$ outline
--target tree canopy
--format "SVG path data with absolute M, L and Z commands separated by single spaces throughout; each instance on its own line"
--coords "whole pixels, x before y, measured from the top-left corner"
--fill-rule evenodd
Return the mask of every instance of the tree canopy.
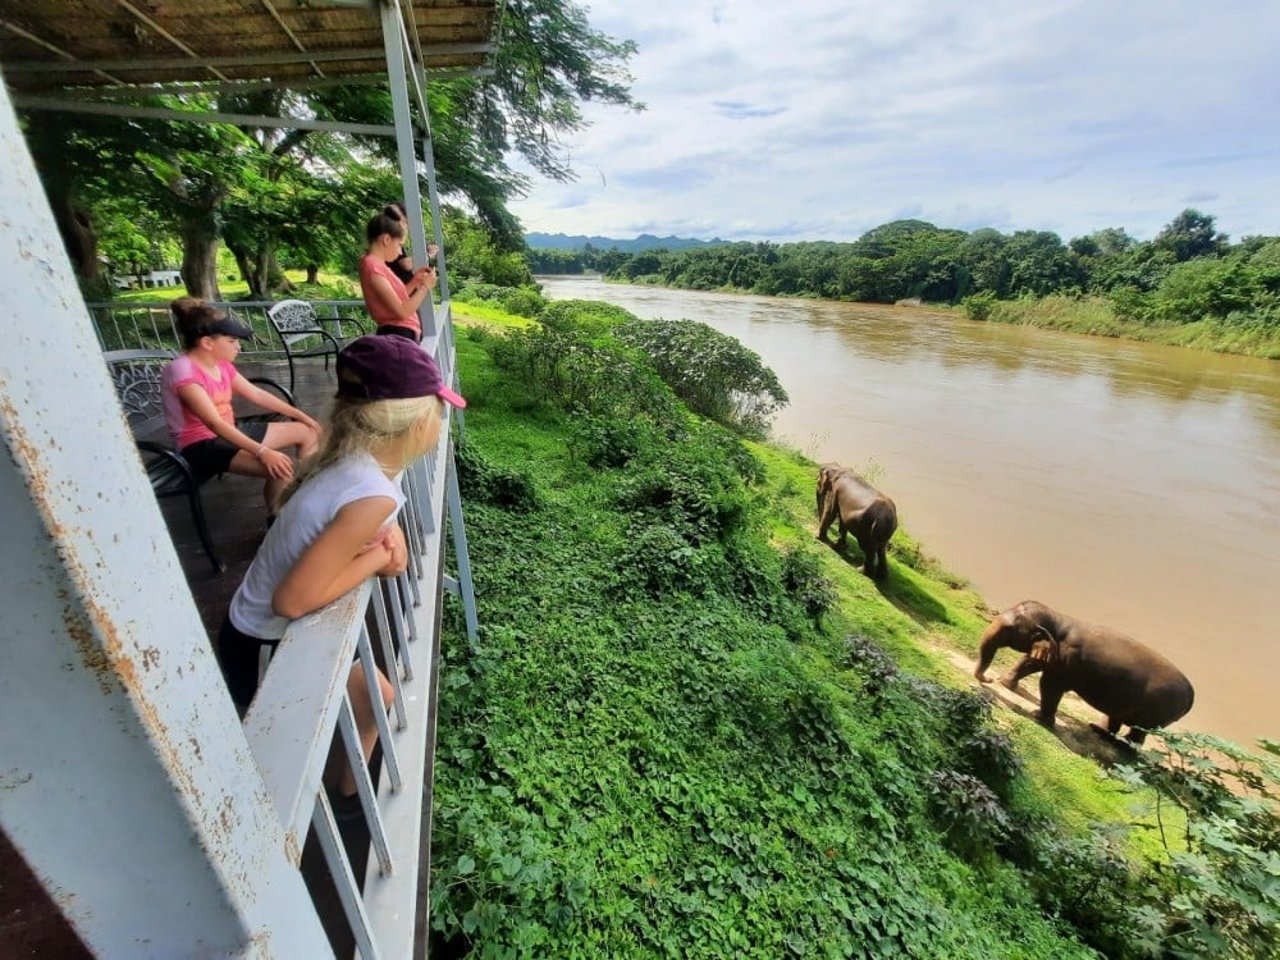
M 82 279 L 97 281 L 100 236 L 115 271 L 157 266 L 179 249 L 186 286 L 196 296 L 217 297 L 216 249 L 225 240 L 254 296 L 270 296 L 287 284 L 278 263 L 282 253 L 302 268 L 335 263 L 347 271 L 370 212 L 398 195 L 395 143 L 383 138 L 168 121 L 78 116 L 67 125 L 28 124 L 33 153 L 68 248 Z M 443 192 L 479 220 L 500 252 L 522 249 L 521 229 L 506 203 L 530 189 L 530 180 L 512 168 L 507 159 L 520 155 L 538 175 L 560 180 L 574 176 L 569 157 L 558 138 L 585 125 L 581 104 L 590 100 L 637 110 L 626 65 L 636 48 L 631 41 L 613 39 L 591 26 L 584 8 L 571 0 L 511 0 L 504 5 L 493 76 L 443 79 L 429 84 L 428 105 L 438 180 Z M 181 109 L 210 108 L 242 113 L 313 115 L 317 118 L 391 124 L 392 112 L 389 92 L 369 85 L 302 91 L 279 89 L 253 93 L 140 98 L 137 103 Z

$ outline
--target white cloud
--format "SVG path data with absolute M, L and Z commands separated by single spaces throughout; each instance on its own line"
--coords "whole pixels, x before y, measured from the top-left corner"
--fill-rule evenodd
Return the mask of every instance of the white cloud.
M 530 197 L 513 205 L 528 230 L 625 236 L 648 232 L 751 239 L 852 239 L 869 227 L 908 214 L 959 228 L 1050 229 L 1069 237 L 1105 226 L 1123 226 L 1136 236 L 1150 236 L 1190 202 L 1202 205 L 1229 234 L 1280 233 L 1280 201 L 1274 172 L 1280 159 L 1280 63 L 1273 51 L 1280 29 L 1280 5 L 1228 0 L 1212 5 L 1186 0 L 1040 0 L 991 0 L 962 6 L 937 0 L 798 0 L 790 4 L 657 0 L 640 5 L 613 1 L 592 8 L 591 22 L 613 36 L 638 40 L 634 92 L 649 108 L 641 114 L 588 106 L 593 124 L 564 144 L 581 179 L 567 186 L 536 181 Z

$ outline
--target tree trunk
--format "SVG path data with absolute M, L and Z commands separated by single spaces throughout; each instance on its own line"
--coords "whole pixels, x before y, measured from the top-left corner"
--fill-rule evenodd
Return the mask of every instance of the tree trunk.
M 318 283 L 318 265 L 312 264 L 308 264 L 306 268 L 307 276 L 306 283 L 314 285 Z
M 49 197 L 52 212 L 68 256 L 77 275 L 86 280 L 97 280 L 100 275 L 100 265 L 97 258 L 97 237 L 89 214 L 76 203 L 70 187 L 66 186 L 59 195 Z
M 193 210 L 180 219 L 179 228 L 183 246 L 183 255 L 181 275 L 190 296 L 208 300 L 221 300 L 217 276 L 218 231 L 213 209 Z
M 275 242 L 269 239 L 260 254 L 260 262 L 266 290 L 271 296 L 277 293 L 289 293 L 293 291 L 293 285 L 284 273 L 278 262 Z
M 255 259 L 251 258 L 249 251 L 244 248 L 229 244 L 229 248 L 234 256 L 242 278 L 248 286 L 250 299 L 262 299 L 260 282 Z

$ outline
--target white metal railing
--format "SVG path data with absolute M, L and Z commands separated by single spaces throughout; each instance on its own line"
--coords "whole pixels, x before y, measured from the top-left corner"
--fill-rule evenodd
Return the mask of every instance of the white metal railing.
M 314 829 L 361 958 L 409 955 L 414 941 L 419 878 L 429 876 L 431 776 L 441 600 L 447 585 L 461 591 L 469 633 L 475 632 L 475 611 L 468 566 L 460 562 L 458 581 L 443 575 L 445 509 L 452 515 L 455 558 L 466 558 L 449 426 L 449 407 L 439 447 L 407 468 L 402 478 L 406 501 L 401 520 L 409 555 L 407 571 L 395 578 L 370 581 L 327 607 L 291 624 L 245 720 L 245 734 L 284 829 L 289 857 L 299 866 L 309 826 Z M 353 769 L 370 842 L 367 864 L 350 864 L 321 780 L 335 732 Z M 345 683 L 354 657 L 363 665 L 374 705 L 382 703 L 375 671 L 380 664 L 396 694 L 390 712 L 375 709 L 383 760 L 376 784 L 364 760 Z M 447 382 L 456 382 L 452 333 L 445 313 L 435 352 Z
M 99 301 L 86 303 L 99 344 L 103 350 L 167 348 L 181 350 L 180 338 L 167 301 Z M 266 314 L 278 301 L 260 301 L 211 301 L 212 305 L 229 313 L 249 325 L 254 330 L 254 338 L 245 344 L 242 355 L 249 359 L 283 356 L 282 346 Z M 316 300 L 311 302 L 321 323 L 340 341 L 359 334 L 361 330 L 374 332 L 363 300 Z

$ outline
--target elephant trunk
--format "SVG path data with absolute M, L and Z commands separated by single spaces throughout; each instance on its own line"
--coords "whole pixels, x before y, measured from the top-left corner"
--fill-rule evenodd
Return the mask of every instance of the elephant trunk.
M 996 652 L 1003 646 L 1001 642 L 1001 633 L 1004 626 L 998 620 L 988 626 L 981 639 L 978 661 L 974 673 L 975 678 L 981 683 L 989 682 L 986 672 L 992 661 Z

